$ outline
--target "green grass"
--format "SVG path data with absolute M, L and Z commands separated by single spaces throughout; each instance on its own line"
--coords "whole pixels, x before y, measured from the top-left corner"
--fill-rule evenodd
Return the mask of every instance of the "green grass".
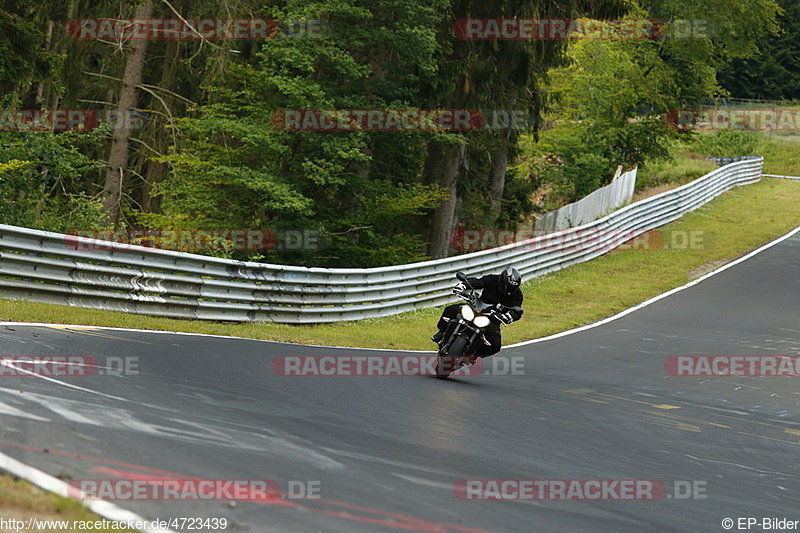
M 660 191 L 687 183 L 717 168 L 716 164 L 704 157 L 726 156 L 761 155 L 765 157 L 764 173 L 768 174 L 789 175 L 800 175 L 800 132 L 782 132 L 770 134 L 765 132 L 719 131 L 717 132 L 700 132 L 689 140 L 676 140 L 670 144 L 669 153 L 671 159 L 651 161 L 639 169 L 637 177 L 637 191 L 656 187 Z
M 24 521 L 34 517 L 40 520 L 73 521 L 87 521 L 95 522 L 103 518 L 91 512 L 82 503 L 50 493 L 32 485 L 27 482 L 8 475 L 0 475 L 0 516 L 6 519 L 12 518 Z M 63 531 L 76 532 L 81 530 L 70 527 L 66 529 L 22 529 L 31 533 L 42 531 Z M 106 532 L 134 532 L 129 529 L 113 529 L 99 528 L 91 531 Z
M 796 176 L 800 176 L 800 133 L 791 134 L 773 135 L 768 141 L 764 141 L 758 154 L 765 157 L 764 173 L 770 174 Z
M 687 183 L 716 169 L 718 165 L 713 161 L 690 155 L 685 149 L 673 155 L 674 159 L 657 161 L 641 168 L 637 174 L 637 191 L 644 189 L 666 185 L 677 186 Z
M 703 231 L 709 245 L 689 250 L 678 250 L 665 248 L 616 250 L 594 260 L 523 283 L 525 317 L 504 331 L 505 344 L 536 338 L 599 320 L 665 291 L 683 284 L 710 267 L 736 258 L 800 225 L 800 183 L 787 180 L 765 179 L 757 184 L 740 187 L 726 193 L 709 204 L 662 228 L 663 234 L 686 231 Z M 296 326 L 265 323 L 211 323 L 203 321 L 179 320 L 27 302 L 0 300 L 0 319 L 195 332 L 310 344 L 411 349 L 430 349 L 433 344 L 429 341 L 439 309 L 428 309 L 385 318 L 324 325 Z

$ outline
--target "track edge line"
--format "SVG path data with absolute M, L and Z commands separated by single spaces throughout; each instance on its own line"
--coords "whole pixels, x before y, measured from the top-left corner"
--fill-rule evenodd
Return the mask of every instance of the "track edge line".
M 72 499 L 69 493 L 68 484 L 34 467 L 21 462 L 5 454 L 0 451 L 0 470 L 14 476 L 25 480 L 42 489 L 60 496 Z M 95 501 L 82 501 L 91 511 L 109 520 L 121 522 L 134 521 L 151 521 L 105 500 L 97 500 Z M 178 533 L 173 530 L 167 529 L 156 529 L 151 528 L 139 530 L 145 533 Z

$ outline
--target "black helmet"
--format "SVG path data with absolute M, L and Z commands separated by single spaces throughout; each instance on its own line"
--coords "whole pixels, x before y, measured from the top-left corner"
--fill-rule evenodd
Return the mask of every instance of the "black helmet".
M 507 267 L 499 276 L 499 288 L 502 293 L 510 294 L 515 289 L 519 287 L 521 283 L 521 277 L 519 273 L 515 268 Z

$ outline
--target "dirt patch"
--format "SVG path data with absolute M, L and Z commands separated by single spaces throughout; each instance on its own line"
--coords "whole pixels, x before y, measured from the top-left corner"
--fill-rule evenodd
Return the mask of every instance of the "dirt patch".
M 635 193 L 632 199 L 632 203 L 651 197 L 666 191 L 671 190 L 683 185 L 683 183 L 674 183 L 672 184 L 666 184 L 642 190 Z
M 712 261 L 704 264 L 690 271 L 688 275 L 691 280 L 697 279 L 719 268 L 730 261 L 726 259 L 722 259 L 720 260 Z

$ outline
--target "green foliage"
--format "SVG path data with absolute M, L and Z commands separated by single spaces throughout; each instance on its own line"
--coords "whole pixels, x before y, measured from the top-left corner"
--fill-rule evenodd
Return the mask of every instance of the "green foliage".
M 764 146 L 764 141 L 761 133 L 746 131 L 723 131 L 714 132 L 695 135 L 689 145 L 692 150 L 705 157 L 735 157 L 753 155 L 759 155 Z
M 496 220 L 495 225 L 498 229 L 506 229 L 508 228 L 517 229 L 520 224 L 527 221 L 536 208 L 532 200 L 533 195 L 536 191 L 537 185 L 536 181 L 518 173 L 511 166 L 506 176 L 506 180 L 501 212 Z
M 16 104 L 18 100 L 15 90 L 23 85 L 39 80 L 48 74 L 54 65 L 54 57 L 41 48 L 40 43 L 43 37 L 41 33 L 34 22 L 0 9 L 0 105 L 7 106 Z
M 650 44 L 657 49 L 658 56 L 673 74 L 677 90 L 675 94 L 681 105 L 690 105 L 720 90 L 716 73 L 730 64 L 754 56 L 758 51 L 758 42 L 762 39 L 772 39 L 778 30 L 778 16 L 781 8 L 775 0 L 705 0 L 701 3 L 694 0 L 637 0 L 642 9 L 650 15 L 667 23 L 667 39 Z
M 668 186 L 685 184 L 718 168 L 717 163 L 705 158 L 704 154 L 698 152 L 692 147 L 693 135 L 683 135 L 670 141 L 667 145 L 668 156 L 663 159 L 648 161 L 646 165 L 640 168 L 637 174 L 636 189 L 641 190 L 662 186 Z
M 708 173 L 717 168 L 719 164 L 708 159 L 714 157 L 735 157 L 753 155 L 765 156 L 767 166 L 789 162 L 792 167 L 797 164 L 791 160 L 792 146 L 796 147 L 795 141 L 785 142 L 778 138 L 770 141 L 763 132 L 724 131 L 685 133 L 668 144 L 669 158 L 664 160 L 650 162 L 639 171 L 637 178 L 637 190 L 664 185 L 682 184 Z
M 756 56 L 732 64 L 720 72 L 720 83 L 733 97 L 754 99 L 758 98 L 792 100 L 800 100 L 800 4 L 795 0 L 778 0 L 783 10 L 780 20 L 781 31 L 779 35 L 761 37 L 757 41 L 760 51 Z
M 84 155 L 73 145 L 76 141 L 73 135 L 42 132 L 0 132 L 0 223 L 30 227 L 59 232 L 96 227 L 101 221 L 100 202 L 90 197 L 82 185 L 98 164 Z
M 666 38 L 661 40 L 577 40 L 571 44 L 568 53 L 570 65 L 552 71 L 550 89 L 556 103 L 548 117 L 555 126 L 552 130 L 542 133 L 539 143 L 529 136 L 520 141 L 521 160 L 514 170 L 535 180 L 549 193 L 549 205 L 573 201 L 610 182 L 617 164 L 627 168 L 661 163 L 669 158 L 669 147 L 676 134 L 670 130 L 664 118 L 668 110 L 697 105 L 699 101 L 720 93 L 715 73 L 731 61 L 752 55 L 756 50 L 754 43 L 757 37 L 775 31 L 778 8 L 773 0 L 738 0 L 700 4 L 685 0 L 654 2 L 642 0 L 628 14 L 634 18 L 659 18 L 667 23 Z M 679 33 L 677 20 L 690 21 L 688 28 L 684 25 Z M 719 146 L 722 151 L 735 148 Z
M 513 169 L 515 175 L 533 177 L 541 187 L 546 185 L 550 192 L 551 199 L 558 204 L 572 202 L 588 194 L 600 186 L 609 176 L 613 177 L 613 163 L 603 155 L 604 147 L 600 145 L 587 143 L 590 133 L 585 124 L 567 122 L 541 134 L 538 140 L 531 136 L 523 136 L 520 141 L 520 150 L 523 155 Z M 558 206 L 549 204 L 546 209 Z
M 171 164 L 172 172 L 155 190 L 162 198 L 163 214 L 138 217 L 150 226 L 183 224 L 211 228 L 266 228 L 321 231 L 328 248 L 314 253 L 271 251 L 263 256 L 263 260 L 323 265 L 370 266 L 422 259 L 423 243 L 419 217 L 443 200 L 437 188 L 417 182 L 427 139 L 437 134 L 360 132 L 339 133 L 286 131 L 272 118 L 283 109 L 411 108 L 422 77 L 435 73 L 438 47 L 433 21 L 439 16 L 435 5 L 423 2 L 373 4 L 351 0 L 333 0 L 310 3 L 296 0 L 265 14 L 282 20 L 325 19 L 328 29 L 322 39 L 274 39 L 263 43 L 254 65 L 232 63 L 224 78 L 209 80 L 206 86 L 208 102 L 178 124 L 182 137 L 179 151 L 160 160 Z
M 325 21 L 323 36 L 239 41 L 149 41 L 138 104 L 147 119 L 130 134 L 130 155 L 123 173 L 123 224 L 152 229 L 245 229 L 312 230 L 321 233 L 325 248 L 302 252 L 273 249 L 260 256 L 222 246 L 216 255 L 313 266 L 376 266 L 423 259 L 432 234 L 431 215 L 445 200 L 439 162 L 457 162 L 457 217 L 463 225 L 513 228 L 542 206 L 579 199 L 610 180 L 617 165 L 662 165 L 676 137 L 661 118 L 665 112 L 721 93 L 716 74 L 732 62 L 751 56 L 776 27 L 777 5 L 773 0 L 562 0 L 310 0 L 231 0 L 224 3 L 225 17 L 264 17 L 287 21 Z M 115 108 L 127 55 L 127 43 L 75 40 L 65 33 L 68 19 L 86 17 L 130 17 L 140 2 L 57 0 L 7 0 L 0 14 L 0 101 L 4 108 L 92 108 L 101 115 Z M 1 132 L 0 142 L 0 221 L 49 229 L 76 229 L 103 224 L 95 196 L 105 188 L 103 160 L 108 156 L 113 130 L 107 125 L 89 133 Z M 298 132 L 285 130 L 277 118 L 284 109 L 386 109 L 455 108 L 522 111 L 531 119 L 526 131 L 436 132 Z M 701 20 L 707 33 L 652 41 L 459 40 L 453 33 L 453 20 L 464 17 L 581 18 L 621 17 Z M 784 34 L 768 52 L 780 66 L 764 79 L 774 86 L 798 68 L 794 52 L 798 10 L 790 0 L 785 0 Z M 220 3 L 209 0 L 156 2 L 155 17 L 220 17 Z M 745 148 L 740 142 L 697 140 L 713 144 L 701 150 L 724 152 Z M 500 196 L 493 164 L 507 160 L 510 169 Z M 542 116 L 555 127 L 535 138 Z

